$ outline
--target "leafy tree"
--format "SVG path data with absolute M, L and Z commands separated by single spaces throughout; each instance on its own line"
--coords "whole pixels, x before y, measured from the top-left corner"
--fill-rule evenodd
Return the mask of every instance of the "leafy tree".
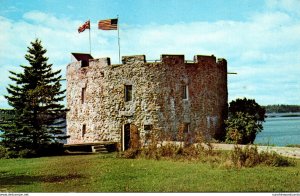
M 227 132 L 226 137 L 226 141 L 230 143 L 235 142 L 239 144 L 244 144 L 253 143 L 255 139 L 257 133 L 261 131 L 261 127 L 260 126 L 257 122 L 254 117 L 246 113 L 238 112 L 235 116 L 226 121 L 227 129 L 226 127 Z
M 261 132 L 263 129 L 262 123 L 264 122 L 265 116 L 265 109 L 256 103 L 254 99 L 249 99 L 243 98 L 245 99 L 237 99 L 234 101 L 230 102 L 229 109 L 229 119 L 225 123 L 227 127 L 226 130 L 226 142 L 236 142 L 240 144 L 244 144 L 253 143 L 256 137 L 257 133 Z
M 246 99 L 248 98 L 240 99 L 238 97 L 238 99 L 231 101 L 229 105 L 229 115 L 230 117 L 234 116 L 239 112 L 246 113 L 250 115 L 255 117 L 259 124 L 260 123 L 264 122 L 265 116 L 265 109 L 257 103 L 256 102 L 254 99 Z
M 65 98 L 64 94 L 66 90 L 61 90 L 61 76 L 60 74 L 61 70 L 55 71 L 52 70 L 52 64 L 47 63 L 48 58 L 44 56 L 46 52 L 42 45 L 40 40 L 36 39 L 35 41 L 31 42 L 31 46 L 29 46 L 25 59 L 29 62 L 29 66 L 20 65 L 23 70 L 22 74 L 10 71 L 11 74 L 10 79 L 16 83 L 14 85 L 10 84 L 7 89 L 8 93 L 5 97 L 8 101 L 9 105 L 13 107 L 14 111 L 14 117 L 10 119 L 10 123 L 6 123 L 0 126 L 4 132 L 1 136 L 3 139 L 2 144 L 10 150 L 19 151 L 26 149 L 36 152 L 43 147 L 52 143 L 66 138 L 66 136 L 62 136 L 65 126 L 62 121 L 65 116 L 65 111 L 64 107 L 60 102 Z

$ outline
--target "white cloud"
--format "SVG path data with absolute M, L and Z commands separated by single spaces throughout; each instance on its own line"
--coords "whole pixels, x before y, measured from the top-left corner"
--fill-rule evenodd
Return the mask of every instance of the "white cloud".
M 266 3 L 269 9 L 279 10 L 288 12 L 294 14 L 298 14 L 296 15 L 300 16 L 300 1 L 298 0 L 267 0 Z
M 159 59 L 161 54 L 168 53 L 185 54 L 186 59 L 192 59 L 195 54 L 214 54 L 218 57 L 227 58 L 229 71 L 238 72 L 238 75 L 229 75 L 229 101 L 237 97 L 245 97 L 254 98 L 263 104 L 281 103 L 300 104 L 299 88 L 300 84 L 298 77 L 300 73 L 300 20 L 289 14 L 286 10 L 293 9 L 297 2 L 292 1 L 284 5 L 284 9 L 276 9 L 284 2 L 270 1 L 268 6 L 273 8 L 263 13 L 255 13 L 246 21 L 228 21 L 180 23 L 169 25 L 148 24 L 141 26 L 122 24 L 120 32 L 122 55 L 143 54 L 150 60 Z M 54 69 L 62 69 L 64 75 L 66 66 L 70 61 L 70 52 L 89 52 L 89 32 L 78 33 L 76 29 L 86 21 L 77 21 L 67 18 L 57 18 L 56 16 L 38 11 L 33 11 L 24 14 L 22 20 L 14 21 L 0 16 L 0 44 L 0 64 L 1 70 L 0 75 L 1 79 L 0 94 L 5 92 L 4 86 L 9 82 L 7 70 L 16 70 L 20 64 L 27 64 L 24 58 L 29 43 L 37 37 L 41 39 L 44 46 L 48 51 L 49 63 L 54 63 Z M 92 52 L 94 57 L 102 57 L 107 56 L 111 57 L 113 63 L 118 63 L 117 31 L 98 31 L 96 23 L 92 23 L 91 35 L 92 43 Z M 2 99 L 0 107 L 6 106 Z

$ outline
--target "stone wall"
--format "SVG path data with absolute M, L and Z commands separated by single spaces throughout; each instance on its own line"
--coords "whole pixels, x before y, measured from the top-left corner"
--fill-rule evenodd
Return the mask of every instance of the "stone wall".
M 196 55 L 193 62 L 186 62 L 183 55 L 161 55 L 161 60 L 158 62 L 146 62 L 146 57 L 143 55 L 129 56 L 122 57 L 122 64 L 116 65 L 110 65 L 110 58 L 92 59 L 87 67 L 81 67 L 81 62 L 75 62 L 68 65 L 67 70 L 67 106 L 70 110 L 67 114 L 67 130 L 70 137 L 67 143 L 77 143 L 107 141 L 119 142 L 120 144 L 124 143 L 124 124 L 133 124 L 137 128 L 142 142 L 144 142 L 146 130 L 144 130 L 145 126 L 151 127 L 151 131 L 162 131 L 175 134 L 183 124 L 189 124 L 189 132 L 202 132 L 207 136 L 220 137 L 224 132 L 223 125 L 223 121 L 227 116 L 227 63 L 225 59 L 217 59 L 213 56 Z M 126 85 L 132 85 L 132 101 L 125 101 L 125 96 L 124 89 Z M 183 98 L 183 88 L 187 89 L 187 97 Z

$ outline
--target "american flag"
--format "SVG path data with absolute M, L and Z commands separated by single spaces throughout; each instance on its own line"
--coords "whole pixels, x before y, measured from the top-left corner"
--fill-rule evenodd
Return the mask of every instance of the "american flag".
M 83 25 L 78 28 L 78 33 L 80 33 L 84 31 L 86 29 L 90 29 L 90 21 L 86 21 Z
M 105 20 L 100 20 L 98 24 L 98 29 L 105 30 L 117 30 L 118 28 L 118 19 L 109 19 Z

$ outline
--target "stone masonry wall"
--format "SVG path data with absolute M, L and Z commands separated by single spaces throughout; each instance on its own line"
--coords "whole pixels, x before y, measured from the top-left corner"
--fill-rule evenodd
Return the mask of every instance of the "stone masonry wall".
M 183 55 L 161 55 L 161 62 L 146 62 L 145 55 L 138 55 L 136 56 L 128 56 L 122 58 L 122 64 L 118 65 L 111 65 L 109 58 L 94 59 L 89 61 L 89 67 L 81 67 L 81 62 L 70 63 L 67 68 L 67 106 L 70 110 L 67 114 L 67 130 L 70 137 L 67 143 L 83 143 L 88 142 L 111 141 L 122 143 L 124 124 L 133 124 L 137 127 L 142 143 L 145 135 L 144 125 L 151 125 L 152 131 L 164 131 L 176 134 L 182 124 L 189 124 L 189 132 L 202 131 L 207 137 L 219 137 L 224 134 L 223 121 L 227 116 L 227 63 L 225 59 L 217 59 L 213 56 L 196 55 L 193 63 L 186 63 Z M 132 93 L 133 97 L 132 101 L 125 102 L 124 85 L 132 85 Z M 183 86 L 188 86 L 188 98 L 183 100 L 182 96 Z M 81 100 L 84 95 L 84 101 Z

